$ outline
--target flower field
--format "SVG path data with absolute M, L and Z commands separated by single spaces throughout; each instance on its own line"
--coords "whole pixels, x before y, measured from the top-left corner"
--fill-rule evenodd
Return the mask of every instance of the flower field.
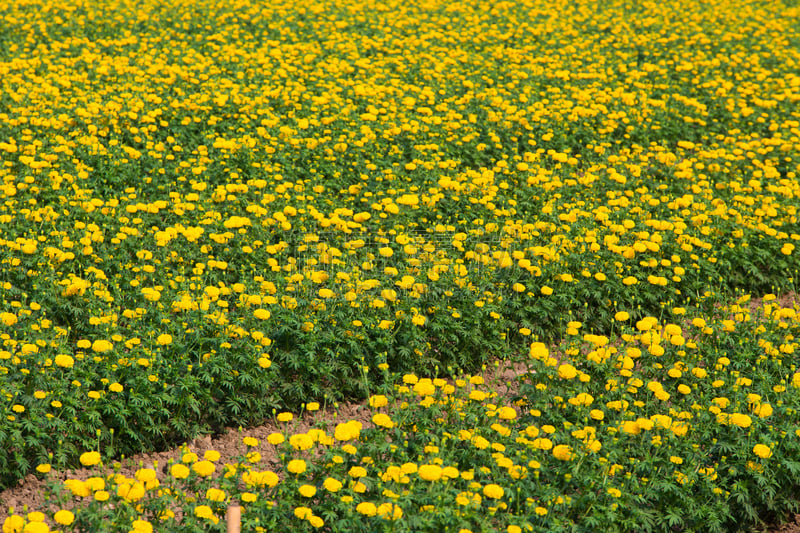
M 0 489 L 28 475 L 103 464 L 140 452 L 167 449 L 202 435 L 276 419 L 286 426 L 264 443 L 243 433 L 242 456 L 233 463 L 183 450 L 170 465 L 73 482 L 50 499 L 59 510 L 10 510 L 3 531 L 224 531 L 224 511 L 232 500 L 243 504 L 242 530 L 401 531 L 729 531 L 784 517 L 795 509 L 800 477 L 800 378 L 795 353 L 800 314 L 776 295 L 795 291 L 800 237 L 800 8 L 789 1 L 563 2 L 339 2 L 14 0 L 0 10 L 0 169 Z M 290 417 L 350 400 L 368 400 L 372 423 L 337 421 L 295 433 Z M 474 373 L 496 359 L 526 365 L 511 393 L 502 393 Z M 263 464 L 258 446 L 272 446 L 281 463 Z

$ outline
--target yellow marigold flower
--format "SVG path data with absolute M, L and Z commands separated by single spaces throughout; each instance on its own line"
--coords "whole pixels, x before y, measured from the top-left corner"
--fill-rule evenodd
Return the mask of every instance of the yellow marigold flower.
M 113 349 L 113 344 L 106 340 L 97 340 L 92 343 L 91 347 L 92 351 L 99 353 L 107 352 Z
M 333 478 L 329 477 L 322 483 L 325 489 L 332 493 L 338 492 L 342 488 L 343 484 L 339 481 Z
M 305 484 L 298 488 L 299 493 L 303 496 L 309 498 L 313 497 L 316 493 L 317 489 L 313 486 Z
M 18 317 L 14 313 L 6 312 L 2 312 L 0 315 L 0 322 L 7 326 L 11 326 L 15 325 L 18 321 Z
M 673 424 L 673 420 L 670 416 L 658 414 L 650 416 L 650 420 L 655 427 L 662 429 L 669 429 Z M 644 424 L 645 419 L 637 420 L 637 422 L 642 429 L 650 429 L 649 427 L 645 427 Z
M 423 378 L 416 383 L 413 388 L 413 391 L 420 396 L 426 396 L 433 395 L 436 389 L 431 380 L 427 378 Z
M 481 402 L 485 400 L 487 396 L 485 392 L 477 390 L 474 390 L 470 391 L 469 396 L 468 396 L 471 400 Z
M 71 368 L 74 364 L 74 360 L 71 356 L 64 354 L 60 354 L 56 356 L 54 361 L 57 366 L 64 368 Z
M 472 442 L 475 447 L 482 450 L 487 448 L 490 446 L 490 442 L 486 439 L 483 437 L 479 436 L 475 436 L 472 438 Z
M 145 491 L 145 486 L 141 483 L 137 482 L 132 484 L 124 483 L 117 487 L 117 495 L 129 502 L 135 502 L 144 497 Z
M 90 490 L 94 491 L 103 490 L 105 487 L 105 478 L 95 476 L 88 478 L 85 482 L 90 488 Z
M 558 367 L 558 374 L 560 378 L 565 379 L 572 379 L 577 376 L 577 371 L 575 367 L 570 364 L 563 364 Z
M 132 533 L 153 533 L 153 527 L 151 523 L 146 520 L 138 519 L 133 521 L 132 528 Z
M 641 432 L 641 428 L 637 422 L 628 420 L 629 421 L 624 421 L 621 427 L 621 431 L 628 434 L 636 435 Z
M 416 375 L 412 374 L 405 374 L 402 379 L 404 383 L 408 385 L 412 385 L 418 382 L 419 378 Z
M 752 423 L 752 419 L 748 415 L 737 413 L 732 413 L 728 418 L 728 423 L 735 425 L 739 427 L 744 428 L 750 427 Z
M 348 471 L 348 475 L 353 478 L 357 478 L 364 477 L 368 474 L 365 468 L 360 466 L 354 466 Z
M 225 501 L 226 497 L 225 491 L 215 487 L 207 489 L 205 496 L 207 500 L 220 502 Z
M 134 478 L 143 483 L 146 483 L 154 481 L 158 478 L 155 470 L 148 468 L 144 468 L 136 471 Z
M 74 519 L 74 515 L 71 511 L 67 510 L 58 510 L 54 515 L 54 519 L 56 523 L 67 526 L 73 523 Z
M 369 398 L 369 405 L 374 408 L 379 408 L 388 405 L 388 398 L 384 395 L 374 395 Z
M 83 453 L 79 458 L 79 460 L 83 466 L 89 467 L 97 465 L 101 462 L 101 457 L 99 452 L 92 451 Z
M 3 533 L 18 533 L 22 532 L 25 525 L 25 520 L 22 516 L 16 515 L 11 515 L 7 517 L 3 523 Z
M 555 457 L 560 460 L 565 461 L 569 460 L 572 456 L 571 448 L 567 445 L 558 445 L 554 447 L 552 452 Z
M 513 420 L 517 418 L 517 414 L 516 410 L 511 407 L 507 406 L 503 406 L 498 409 L 498 417 L 503 420 Z
M 171 466 L 170 473 L 174 478 L 179 479 L 184 479 L 188 477 L 190 473 L 190 469 L 183 464 L 179 463 Z
M 169 334 L 161 334 L 157 337 L 156 341 L 158 345 L 164 346 L 172 344 L 173 340 L 172 336 Z
M 276 433 L 271 433 L 267 438 L 268 442 L 273 445 L 278 445 L 284 442 L 285 441 L 285 437 L 282 433 L 274 432 Z
M 449 467 L 444 467 L 442 471 L 442 476 L 445 478 L 455 479 L 459 477 L 460 475 L 458 469 L 452 466 L 447 466 Z
M 261 320 L 265 320 L 270 319 L 271 315 L 270 311 L 262 308 L 258 308 L 253 311 L 253 316 L 257 319 Z
M 540 342 L 533 342 L 530 347 L 530 351 L 529 353 L 532 358 L 539 360 L 546 360 L 549 356 L 549 351 L 547 347 L 544 343 Z
M 401 508 L 397 505 L 393 503 L 386 502 L 378 506 L 376 511 L 376 515 L 388 520 L 398 520 L 403 516 L 403 512 Z
M 216 524 L 219 522 L 219 518 L 215 515 L 213 511 L 209 506 L 205 505 L 199 505 L 194 508 L 194 515 L 200 518 L 208 519 L 209 520 Z
M 279 478 L 275 473 L 267 470 L 262 472 L 256 471 L 251 471 L 245 472 L 242 476 L 242 481 L 249 486 L 266 486 L 271 488 L 275 486 L 279 483 Z
M 360 502 L 356 507 L 356 511 L 361 514 L 367 516 L 375 516 L 377 513 L 377 508 L 374 503 L 370 502 Z
M 497 499 L 501 498 L 504 494 L 504 489 L 500 486 L 496 484 L 489 484 L 483 487 L 483 493 L 487 498 Z
M 752 411 L 760 418 L 764 418 L 769 417 L 773 413 L 773 409 L 770 403 L 759 403 Z
M 290 461 L 287 466 L 287 470 L 291 473 L 296 474 L 301 474 L 305 472 L 307 467 L 305 460 L 296 459 Z
M 405 474 L 409 474 L 416 473 L 418 470 L 418 466 L 414 463 L 409 463 L 411 462 L 407 463 L 404 463 L 401 467 L 401 471 Z
M 712 398 L 712 403 L 723 409 L 727 407 L 730 403 L 729 399 L 725 397 L 717 397 L 713 399 Z
M 387 415 L 383 413 L 376 413 L 372 418 L 372 422 L 377 426 L 385 428 L 390 429 L 394 427 L 394 423 L 391 418 Z
M 324 430 L 317 428 L 310 428 L 307 433 L 312 440 L 319 443 L 326 445 L 334 444 L 333 443 L 332 439 L 326 434 Z
M 507 427 L 497 423 L 493 423 L 490 427 L 495 431 L 504 436 L 510 436 L 511 432 L 511 430 Z
M 426 464 L 419 466 L 418 475 L 423 479 L 429 481 L 436 481 L 442 478 L 442 468 L 437 465 Z
M 766 459 L 772 456 L 772 451 L 770 447 L 763 444 L 756 444 L 753 449 L 753 451 L 757 456 L 761 458 Z
M 289 438 L 289 442 L 292 447 L 298 450 L 307 450 L 313 447 L 314 442 L 310 435 L 303 433 L 293 435 Z
M 300 506 L 294 509 L 294 515 L 299 519 L 304 520 L 309 518 L 314 514 L 310 508 L 304 506 Z
M 159 291 L 152 288 L 142 288 L 142 292 L 146 300 L 155 302 L 159 301 L 161 297 L 161 293 Z
M 202 460 L 204 461 L 199 461 L 193 464 L 191 468 L 199 475 L 203 477 L 207 477 L 212 475 L 216 471 L 216 466 L 213 462 L 206 460 Z
M 350 421 L 338 424 L 335 428 L 334 437 L 336 440 L 345 441 L 356 439 L 360 436 L 360 432 L 362 428 L 362 424 L 357 421 Z

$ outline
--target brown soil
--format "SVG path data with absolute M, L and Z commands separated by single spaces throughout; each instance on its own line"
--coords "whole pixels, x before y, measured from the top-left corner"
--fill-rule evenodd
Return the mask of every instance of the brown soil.
M 365 402 L 340 404 L 334 409 L 309 413 L 286 424 L 270 423 L 243 430 L 229 428 L 226 433 L 216 438 L 207 436 L 188 443 L 189 450 L 201 456 L 208 450 L 217 450 L 221 455 L 219 463 L 234 462 L 236 457 L 243 454 L 245 448 L 242 442 L 243 437 L 250 436 L 257 438 L 260 444 L 255 450 L 261 452 L 263 464 L 271 466 L 274 471 L 280 463 L 273 446 L 266 441 L 271 433 L 288 430 L 293 433 L 304 432 L 323 423 L 337 423 L 341 421 L 358 420 L 366 427 L 370 426 L 371 411 Z M 46 495 L 47 481 L 30 474 L 15 486 L 0 492 L 0 525 L 13 509 L 16 514 L 37 510 L 44 511 L 52 506 Z M 164 473 L 164 466 L 181 456 L 178 448 L 162 452 L 139 454 L 121 461 L 119 472 L 131 478 L 137 469 L 155 467 L 161 477 Z M 525 371 L 523 363 L 514 366 L 497 364 L 488 366 L 483 374 L 486 382 L 493 385 L 493 389 L 501 395 L 513 394 L 517 377 Z M 108 466 L 106 472 L 86 469 L 60 471 L 47 474 L 49 480 L 84 479 L 112 472 Z M 772 525 L 760 531 L 764 533 L 800 533 L 800 513 L 781 525 Z M 772 302 L 783 307 L 792 307 L 800 299 L 795 293 L 783 296 Z M 753 298 L 747 305 L 752 311 L 761 305 L 761 300 Z

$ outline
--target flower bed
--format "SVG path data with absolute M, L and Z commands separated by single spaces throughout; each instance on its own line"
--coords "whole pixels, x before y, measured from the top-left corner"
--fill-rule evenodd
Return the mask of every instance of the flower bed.
M 435 378 L 476 371 L 492 357 L 506 359 L 528 353 L 532 343 L 550 343 L 580 332 L 605 336 L 652 316 L 660 337 L 675 308 L 710 322 L 723 304 L 747 294 L 783 293 L 796 288 L 800 77 L 797 73 L 797 8 L 768 2 L 679 2 L 646 10 L 620 2 L 502 2 L 489 7 L 442 2 L 380 3 L 368 11 L 356 2 L 126 2 L 104 0 L 86 5 L 66 0 L 55 4 L 13 2 L 3 8 L 0 26 L 0 224 L 0 365 L 3 418 L 0 427 L 0 487 L 9 487 L 41 465 L 72 468 L 87 451 L 109 458 L 168 448 L 202 435 L 254 424 L 307 403 L 364 399 L 396 374 Z M 740 372 L 756 363 L 738 350 L 753 339 L 714 329 L 714 351 L 687 365 L 710 370 L 724 357 Z M 766 455 L 773 442 L 747 442 L 748 453 Z M 662 353 L 643 354 L 641 368 L 652 368 Z M 788 369 L 768 387 L 789 386 Z M 770 347 L 789 354 L 792 338 Z M 666 380 L 653 369 L 647 380 Z M 577 376 L 591 373 L 573 364 Z

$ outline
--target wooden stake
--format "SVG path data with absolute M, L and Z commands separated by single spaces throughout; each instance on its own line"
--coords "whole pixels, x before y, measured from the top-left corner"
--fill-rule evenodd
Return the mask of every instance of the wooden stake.
M 226 516 L 227 524 L 227 533 L 240 533 L 241 521 L 241 506 L 234 504 L 228 507 Z

